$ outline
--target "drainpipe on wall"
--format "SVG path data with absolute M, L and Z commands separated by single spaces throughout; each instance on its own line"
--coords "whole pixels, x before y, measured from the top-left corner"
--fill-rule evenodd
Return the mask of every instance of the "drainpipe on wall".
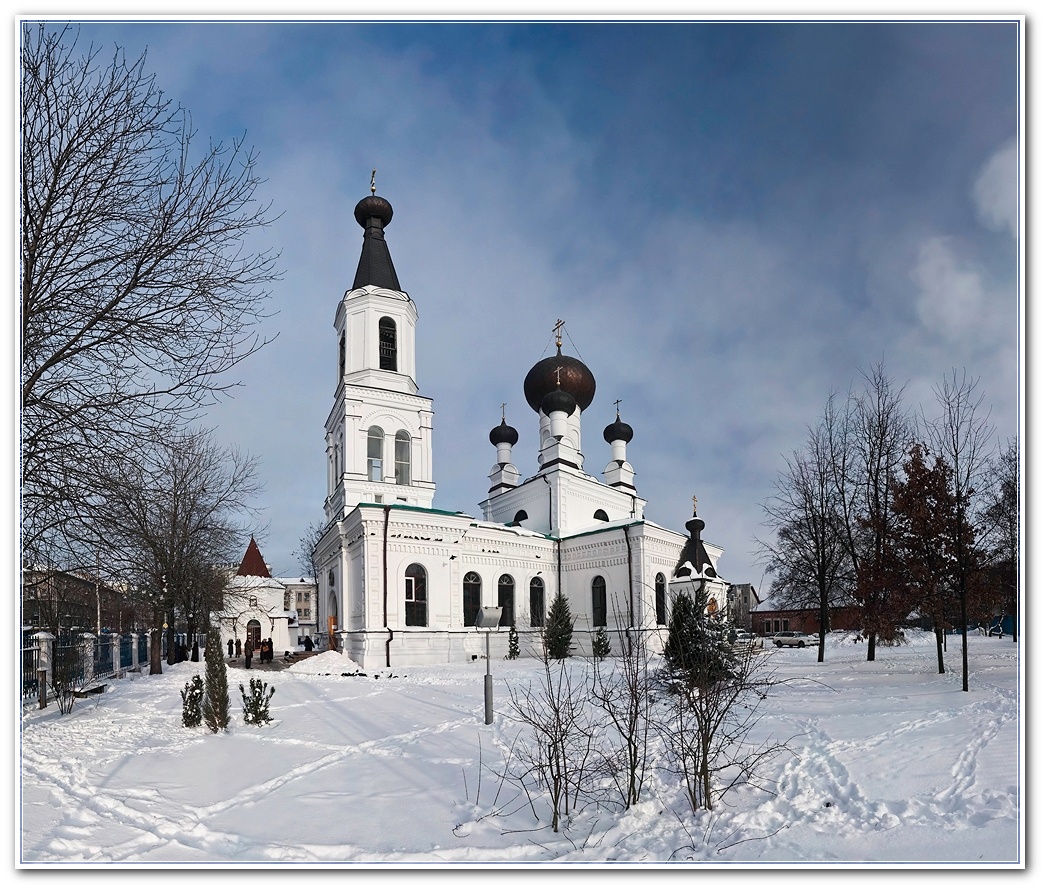
M 623 530 L 627 548 L 628 578 L 629 600 L 629 623 L 626 630 L 629 656 L 632 656 L 632 631 L 635 627 L 634 614 L 634 589 L 632 567 L 632 549 L 629 531 L 630 525 L 624 525 Z
M 393 632 L 388 623 L 388 536 L 391 505 L 384 505 L 384 524 L 382 558 L 383 590 L 383 626 L 388 632 L 388 637 L 386 641 L 386 667 L 391 667 L 391 643 L 393 639 Z

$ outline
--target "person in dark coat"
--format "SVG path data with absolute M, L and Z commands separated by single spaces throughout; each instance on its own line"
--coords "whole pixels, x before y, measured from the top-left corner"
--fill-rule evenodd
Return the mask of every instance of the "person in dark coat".
M 198 642 L 196 639 L 193 643 L 191 654 L 191 662 L 199 662 L 199 649 Z
M 266 658 L 268 663 L 273 663 L 273 640 L 270 636 L 266 641 Z
M 242 643 L 240 639 L 235 639 L 235 657 L 238 658 L 242 653 Z
M 253 655 L 253 648 L 252 641 L 247 638 L 244 648 L 245 662 L 245 668 L 250 669 Z
M 228 656 L 230 660 L 234 655 L 235 644 L 233 639 L 229 638 L 227 643 L 228 651 Z
M 309 635 L 304 638 L 304 645 L 305 651 L 309 652 L 313 651 L 314 647 L 313 641 Z

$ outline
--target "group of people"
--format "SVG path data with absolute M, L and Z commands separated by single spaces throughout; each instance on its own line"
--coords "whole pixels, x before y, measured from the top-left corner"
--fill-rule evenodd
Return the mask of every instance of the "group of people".
M 254 653 L 259 654 L 259 663 L 268 663 L 273 662 L 274 647 L 272 637 L 260 641 L 255 648 L 252 640 L 248 638 L 244 644 L 238 639 L 233 640 L 229 638 L 227 644 L 229 659 L 238 658 L 240 654 L 244 654 L 245 668 L 251 668 Z

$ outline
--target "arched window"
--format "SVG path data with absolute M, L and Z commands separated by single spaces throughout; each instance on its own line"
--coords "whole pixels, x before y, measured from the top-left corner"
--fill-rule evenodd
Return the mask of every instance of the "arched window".
M 605 522 L 610 520 L 607 514 L 603 509 L 597 509 L 594 514 L 594 519 Z
M 339 341 L 339 379 L 342 380 L 346 369 L 346 348 L 345 335 L 341 334 Z
M 481 578 L 476 572 L 468 572 L 465 576 L 463 582 L 463 608 L 464 626 L 475 626 L 479 610 L 481 606 Z
M 497 604 L 502 609 L 502 613 L 500 621 L 500 626 L 514 626 L 514 580 L 511 575 L 506 574 L 500 577 L 498 584 L 498 599 Z
M 396 483 L 400 485 L 411 485 L 411 438 L 406 431 L 402 430 L 395 433 L 395 473 Z
M 405 626 L 427 627 L 427 608 L 426 571 L 421 565 L 412 564 L 406 569 L 405 578 Z
M 666 579 L 663 573 L 658 573 L 655 577 L 655 613 L 657 625 L 666 625 L 668 622 L 666 604 Z
M 381 428 L 377 426 L 373 426 L 368 429 L 367 450 L 367 473 L 369 481 L 382 482 L 383 478 L 383 452 L 384 434 Z
M 393 319 L 383 316 L 379 321 L 379 367 L 384 370 L 397 371 L 397 344 L 396 325 Z
M 592 615 L 594 627 L 606 626 L 607 622 L 606 585 L 605 579 L 602 576 L 598 575 L 592 579 Z
M 514 526 L 520 526 L 524 520 L 528 519 L 528 515 L 525 510 L 521 509 L 516 514 L 511 524 Z
M 543 580 L 537 576 L 531 579 L 529 587 L 529 606 L 531 626 L 540 628 L 545 626 L 545 589 Z
M 259 647 L 261 640 L 261 626 L 259 621 L 255 619 L 250 619 L 246 625 L 246 640 L 250 642 L 255 654 L 259 654 Z

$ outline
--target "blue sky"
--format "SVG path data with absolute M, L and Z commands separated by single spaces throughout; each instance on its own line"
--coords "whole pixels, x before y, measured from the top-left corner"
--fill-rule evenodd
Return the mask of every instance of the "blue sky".
M 275 287 L 268 333 L 279 338 L 241 367 L 236 396 L 207 415 L 223 440 L 259 455 L 265 490 L 261 549 L 278 574 L 297 573 L 294 551 L 307 524 L 320 518 L 325 491 L 324 421 L 332 404 L 337 357 L 332 315 L 355 272 L 363 235 L 352 214 L 377 168 L 377 190 L 395 206 L 387 238 L 401 283 L 418 305 L 418 384 L 434 401 L 435 507 L 479 515 L 495 453 L 487 438 L 505 400 L 507 420 L 521 433 L 514 459 L 526 477 L 536 470 L 537 421 L 521 396 L 524 373 L 548 352 L 556 319 L 566 320 L 565 352 L 582 357 L 597 378 L 597 396 L 583 418 L 586 468 L 598 475 L 610 458 L 600 431 L 614 419 L 614 399 L 636 434 L 628 449 L 648 519 L 682 531 L 696 493 L 707 538 L 725 548 L 719 571 L 728 580 L 762 585 L 753 537 L 763 535 L 761 507 L 788 453 L 800 446 L 832 390 L 844 391 L 880 359 L 911 405 L 933 412 L 932 386 L 955 367 L 980 378 L 1001 441 L 1018 433 L 1020 325 L 1018 209 L 1020 32 L 1009 22 L 360 22 L 88 22 L 83 23 L 80 41 L 142 53 L 166 95 L 190 110 L 201 143 L 242 137 L 259 152 L 264 196 L 282 216 L 255 244 L 281 249 L 284 278 Z

